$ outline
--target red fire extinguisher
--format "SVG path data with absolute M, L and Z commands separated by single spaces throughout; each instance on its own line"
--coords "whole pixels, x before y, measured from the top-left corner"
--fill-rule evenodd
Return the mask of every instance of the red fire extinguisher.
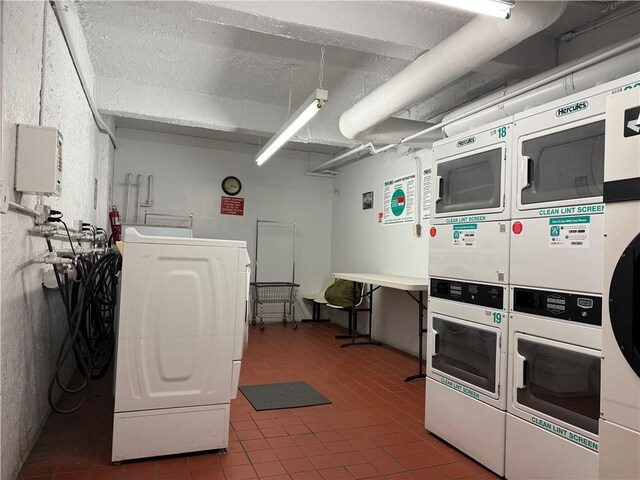
M 112 234 L 113 241 L 121 241 L 121 229 L 122 227 L 120 214 L 118 210 L 116 205 L 113 205 L 109 214 L 110 225 Z

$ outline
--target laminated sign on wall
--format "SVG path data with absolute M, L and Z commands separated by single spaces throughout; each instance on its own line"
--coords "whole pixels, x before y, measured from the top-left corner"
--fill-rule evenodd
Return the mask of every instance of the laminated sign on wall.
M 421 221 L 427 221 L 430 219 L 431 193 L 432 171 L 431 168 L 427 169 L 423 169 L 422 180 L 422 212 Z
M 383 213 L 383 224 L 388 225 L 392 224 L 413 223 L 415 219 L 416 181 L 416 175 L 412 174 L 401 177 L 395 179 L 391 179 L 384 182 L 384 193 L 383 200 L 384 204 Z

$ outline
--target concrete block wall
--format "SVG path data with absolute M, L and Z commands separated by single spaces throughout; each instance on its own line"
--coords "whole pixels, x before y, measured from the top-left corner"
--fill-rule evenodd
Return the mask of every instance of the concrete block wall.
M 13 192 L 15 167 L 16 125 L 23 123 L 57 127 L 64 136 L 63 155 L 62 196 L 46 198 L 44 202 L 63 212 L 67 221 L 79 219 L 107 228 L 113 158 L 113 149 L 107 136 L 98 132 L 51 6 L 43 1 L 1 2 L 4 99 L 2 157 L 2 182 L 10 191 L 9 199 L 33 208 L 37 197 Z M 57 291 L 46 291 L 41 284 L 41 277 L 45 267 L 28 263 L 30 259 L 46 250 L 43 238 L 27 233 L 34 222 L 28 217 L 11 211 L 0 217 L 1 294 L 0 299 L 0 379 L 1 442 L 0 479 L 14 480 L 50 413 L 47 401 L 47 391 L 56 357 L 66 329 L 61 300 Z M 94 179 L 98 183 L 98 203 L 94 209 Z M 81 66 L 93 78 L 90 63 Z M 68 364 L 67 374 L 74 366 Z

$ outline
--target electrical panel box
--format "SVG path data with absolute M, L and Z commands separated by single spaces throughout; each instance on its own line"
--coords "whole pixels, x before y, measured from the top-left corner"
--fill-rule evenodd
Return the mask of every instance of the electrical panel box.
M 62 150 L 63 138 L 61 133 L 56 128 L 30 125 L 18 124 L 15 187 L 15 191 L 48 196 L 61 196 L 62 158 Z

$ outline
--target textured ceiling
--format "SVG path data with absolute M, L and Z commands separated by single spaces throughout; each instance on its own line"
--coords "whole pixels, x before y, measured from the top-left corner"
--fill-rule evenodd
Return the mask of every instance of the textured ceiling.
M 287 117 L 290 85 L 292 112 L 319 84 L 321 45 L 326 47 L 323 86 L 329 90 L 329 103 L 298 138 L 313 144 L 344 146 L 352 144 L 339 133 L 338 124 L 339 115 L 360 98 L 399 71 L 420 54 L 434 46 L 471 19 L 470 15 L 424 2 L 338 2 L 206 2 L 184 1 L 132 2 L 80 1 L 76 5 L 96 76 L 99 104 L 106 113 L 158 123 L 174 123 L 182 126 L 251 135 L 270 135 Z M 425 121 L 514 79 L 523 78 L 555 65 L 555 38 L 602 16 L 622 2 L 572 2 L 563 17 L 552 27 L 432 96 L 397 116 Z

